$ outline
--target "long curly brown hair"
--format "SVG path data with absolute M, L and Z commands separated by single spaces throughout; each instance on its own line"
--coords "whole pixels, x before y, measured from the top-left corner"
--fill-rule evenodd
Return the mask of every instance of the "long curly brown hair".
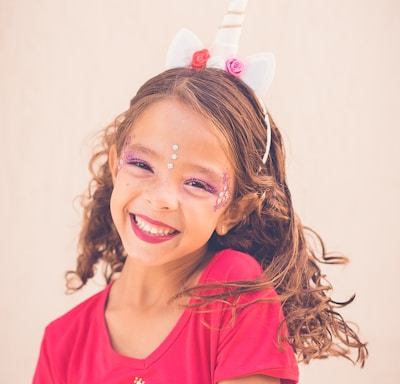
M 233 201 L 247 197 L 252 205 L 249 213 L 223 237 L 214 232 L 209 242 L 209 248 L 215 250 L 230 248 L 250 254 L 259 262 L 265 271 L 264 278 L 253 282 L 238 282 L 223 284 L 230 289 L 213 296 L 202 294 L 201 287 L 191 287 L 178 294 L 201 298 L 203 303 L 266 288 L 272 284 L 282 302 L 289 339 L 300 361 L 307 363 L 312 359 L 333 356 L 343 356 L 363 366 L 368 354 L 366 344 L 361 341 L 357 333 L 339 314 L 338 309 L 351 303 L 354 297 L 343 303 L 335 302 L 330 296 L 332 288 L 320 269 L 320 264 L 345 264 L 348 260 L 345 256 L 328 254 L 321 238 L 313 231 L 303 226 L 293 209 L 290 192 L 286 182 L 284 145 L 281 134 L 270 116 L 272 135 L 271 149 L 266 164 L 262 163 L 266 140 L 266 125 L 263 110 L 253 92 L 239 79 L 223 71 L 215 69 L 196 70 L 185 68 L 167 70 L 151 79 L 142 86 L 131 102 L 130 108 L 116 119 L 102 134 L 102 140 L 89 163 L 92 178 L 89 188 L 82 201 L 84 211 L 83 226 L 79 241 L 79 254 L 76 270 L 67 272 L 67 287 L 72 291 L 79 289 L 94 275 L 99 262 L 105 263 L 104 276 L 108 283 L 122 270 L 126 256 L 119 236 L 111 218 L 110 201 L 113 185 L 108 160 L 109 149 L 114 145 L 120 155 L 129 130 L 136 118 L 153 103 L 168 98 L 173 98 L 187 104 L 197 113 L 211 122 L 216 134 L 223 137 L 226 151 L 232 162 L 236 180 Z

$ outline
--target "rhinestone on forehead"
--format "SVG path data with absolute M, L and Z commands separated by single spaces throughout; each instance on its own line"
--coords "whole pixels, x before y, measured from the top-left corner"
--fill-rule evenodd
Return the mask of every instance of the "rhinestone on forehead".
M 179 149 L 179 145 L 175 144 L 171 146 L 173 151 L 178 151 Z M 171 155 L 171 159 L 174 160 L 175 160 L 179 157 L 178 156 L 176 153 L 172 153 Z M 173 169 L 174 165 L 172 162 L 169 162 L 167 165 L 168 169 Z

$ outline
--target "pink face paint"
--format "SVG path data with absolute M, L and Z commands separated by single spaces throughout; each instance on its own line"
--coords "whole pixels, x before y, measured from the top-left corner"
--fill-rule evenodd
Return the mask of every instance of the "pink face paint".
M 223 183 L 222 191 L 219 192 L 218 195 L 214 209 L 216 211 L 221 208 L 226 206 L 228 203 L 230 199 L 231 194 L 230 189 L 229 179 L 227 173 L 225 172 L 222 179 Z
M 131 141 L 131 137 L 132 136 L 128 135 L 125 141 L 124 148 L 122 152 L 121 157 L 119 160 L 117 170 L 120 171 L 122 167 L 125 163 L 127 159 L 127 147 L 130 145 Z

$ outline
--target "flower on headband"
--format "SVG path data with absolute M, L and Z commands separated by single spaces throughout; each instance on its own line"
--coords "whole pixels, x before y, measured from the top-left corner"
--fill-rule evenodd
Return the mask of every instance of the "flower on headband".
M 236 58 L 231 58 L 226 61 L 226 65 L 225 68 L 227 72 L 235 76 L 239 76 L 243 73 L 244 67 L 244 65 L 242 61 Z
M 193 55 L 191 63 L 191 68 L 196 69 L 202 69 L 206 67 L 207 62 L 210 57 L 210 52 L 206 49 L 201 49 L 203 50 L 196 51 Z

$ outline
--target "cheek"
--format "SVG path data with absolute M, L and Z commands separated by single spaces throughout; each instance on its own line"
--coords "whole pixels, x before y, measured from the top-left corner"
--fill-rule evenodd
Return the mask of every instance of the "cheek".
M 129 165 L 122 161 L 119 168 L 114 184 L 114 192 L 118 194 L 130 193 L 139 187 L 142 186 L 145 180 L 142 176 L 137 174 L 137 170 L 135 173 L 135 168 Z
M 186 220 L 190 220 L 191 222 L 191 228 L 195 231 L 202 233 L 208 232 L 210 236 L 211 236 L 221 218 L 224 214 L 227 208 L 223 207 L 215 210 L 215 203 L 211 202 L 206 205 L 197 204 L 197 208 L 193 208 L 194 203 L 192 201 L 191 208 L 186 209 L 182 205 L 182 210 L 186 216 Z M 191 218 L 196 216 L 197 220 L 192 221 Z
M 118 200 L 116 195 L 115 188 L 114 188 L 110 198 L 110 211 L 112 219 L 117 228 L 118 228 L 118 216 L 117 212 L 118 204 L 117 205 Z
M 117 175 L 115 180 L 114 185 L 110 198 L 110 209 L 112 217 L 114 221 L 118 216 L 123 208 L 124 204 L 129 200 L 132 193 L 136 188 L 132 185 L 132 181 L 128 178 L 123 176 L 123 171 Z

